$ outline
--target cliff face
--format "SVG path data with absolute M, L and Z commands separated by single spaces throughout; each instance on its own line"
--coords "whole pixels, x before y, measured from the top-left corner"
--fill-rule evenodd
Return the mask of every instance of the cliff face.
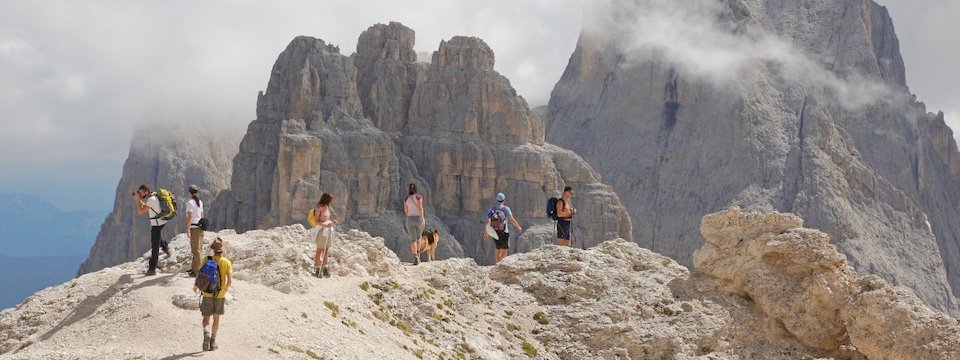
M 559 194 L 565 183 L 579 188 L 577 242 L 590 246 L 610 237 L 631 238 L 630 220 L 616 195 L 583 160 L 571 152 L 545 143 L 543 124 L 511 86 L 508 80 L 493 70 L 494 54 L 480 38 L 456 37 L 441 43 L 429 64 L 416 62 L 413 30 L 396 23 L 372 26 L 360 36 L 356 53 L 348 57 L 340 54 L 339 49 L 316 38 L 300 37 L 293 40 L 275 64 L 267 90 L 258 97 L 257 119 L 250 124 L 234 163 L 231 191 L 223 194 L 215 212 L 218 228 L 234 227 L 242 231 L 305 221 L 306 213 L 324 191 L 334 193 L 337 216 L 347 227 L 359 226 L 384 239 L 394 251 L 407 246 L 401 210 L 408 183 L 416 182 L 424 195 L 429 227 L 439 227 L 448 241 L 440 249 L 441 257 L 466 255 L 484 262 L 492 259 L 492 242 L 480 242 L 481 223 L 497 192 L 504 192 L 515 215 L 528 230 L 515 245 L 526 250 L 549 240 L 544 208 L 547 197 Z
M 201 187 L 200 195 L 208 210 L 212 205 L 214 197 L 222 190 L 228 187 L 232 164 L 231 160 L 236 151 L 239 138 L 225 132 L 190 129 L 186 126 L 169 128 L 165 126 L 158 127 L 140 126 L 135 131 L 129 155 L 124 165 L 122 176 L 117 187 L 114 208 L 101 226 L 95 242 L 86 261 L 79 267 L 78 274 L 87 273 L 133 260 L 150 249 L 150 226 L 146 215 L 137 215 L 131 195 L 141 184 L 148 184 L 152 189 L 165 188 L 174 192 L 180 204 L 184 205 L 188 197 L 187 187 L 193 183 Z M 168 240 L 185 229 L 186 214 L 182 211 L 164 228 L 163 237 Z
M 856 270 L 877 274 L 893 283 L 911 287 L 924 301 L 943 311 L 958 314 L 955 295 L 960 287 L 960 225 L 953 221 L 960 213 L 960 165 L 955 142 L 941 115 L 932 115 L 909 95 L 897 39 L 886 9 L 869 0 L 789 3 L 764 0 L 738 0 L 700 4 L 707 10 L 689 11 L 681 4 L 636 0 L 616 13 L 620 30 L 650 29 L 661 14 L 675 27 L 668 42 L 645 31 L 584 31 L 562 78 L 553 91 L 548 110 L 547 140 L 573 150 L 585 158 L 625 201 L 633 220 L 635 240 L 643 246 L 690 264 L 692 251 L 704 243 L 701 235 L 693 231 L 701 215 L 736 204 L 748 209 L 789 211 L 801 215 L 812 226 L 828 232 Z M 690 42 L 700 45 L 700 56 L 685 56 Z M 700 42 L 691 34 L 713 40 L 720 45 Z

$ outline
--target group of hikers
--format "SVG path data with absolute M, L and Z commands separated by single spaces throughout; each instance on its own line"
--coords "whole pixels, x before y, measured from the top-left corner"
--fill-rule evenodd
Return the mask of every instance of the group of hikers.
M 522 227 L 513 215 L 512 210 L 506 204 L 506 195 L 501 192 L 496 194 L 496 204 L 487 211 L 485 220 L 486 226 L 492 233 L 486 229 L 482 234 L 482 238 L 485 242 L 489 237 L 493 237 L 495 252 L 495 262 L 499 263 L 502 259 L 506 257 L 509 250 L 510 224 L 514 226 L 517 232 L 522 232 Z M 420 263 L 421 244 L 420 240 L 425 226 L 425 219 L 423 203 L 423 197 L 417 190 L 416 184 L 410 183 L 408 195 L 403 202 L 403 212 L 406 217 L 406 228 L 411 245 L 411 252 L 414 259 L 412 264 L 416 265 Z M 557 245 L 571 247 L 571 224 L 576 211 L 571 202 L 574 192 L 573 187 L 566 185 L 560 198 L 552 198 L 548 201 L 546 212 L 551 219 L 556 221 Z
M 204 260 L 201 254 L 204 232 L 209 222 L 205 215 L 203 203 L 199 196 L 199 188 L 192 184 L 188 190 L 190 196 L 186 208 L 186 232 L 189 236 L 192 255 L 192 262 L 187 274 L 196 279 L 193 286 L 194 293 L 201 293 L 200 309 L 202 317 L 203 338 L 202 349 L 207 352 L 218 349 L 216 338 L 219 328 L 220 316 L 224 314 L 226 294 L 232 283 L 232 262 L 223 255 L 224 243 L 220 237 L 216 238 L 210 246 L 211 254 Z M 163 189 L 153 192 L 149 186 L 144 183 L 132 194 L 139 215 L 148 214 L 151 228 L 151 253 L 146 276 L 155 276 L 159 257 L 159 252 L 162 247 L 167 257 L 171 256 L 168 244 L 161 236 L 163 228 L 176 214 L 176 205 L 173 193 Z
M 186 274 L 195 279 L 192 291 L 201 293 L 200 309 L 202 317 L 203 339 L 203 351 L 217 350 L 216 338 L 219 327 L 220 316 L 224 314 L 225 297 L 232 282 L 232 262 L 224 256 L 224 241 L 218 237 L 210 245 L 211 254 L 204 259 L 201 253 L 204 233 L 209 223 L 197 186 L 191 185 L 188 189 L 190 196 L 186 208 L 186 232 L 189 236 L 192 255 L 191 266 Z M 143 184 L 132 194 L 139 215 L 149 214 L 151 230 L 151 251 L 146 276 L 155 276 L 161 248 L 167 257 L 171 256 L 168 244 L 160 235 L 164 227 L 176 214 L 176 203 L 173 193 L 164 189 L 152 192 L 150 186 Z M 328 252 L 333 243 L 337 223 L 333 209 L 334 196 L 330 193 L 323 193 L 313 209 L 307 213 L 307 220 L 315 233 L 316 249 L 314 256 L 314 276 L 319 278 L 330 277 L 328 266 Z M 493 237 L 495 250 L 495 261 L 499 262 L 508 255 L 512 224 L 517 233 L 523 229 L 506 203 L 506 196 L 502 192 L 495 195 L 496 202 L 486 213 L 483 240 Z M 405 228 L 410 240 L 410 246 L 414 266 L 421 262 L 420 255 L 422 251 L 421 239 L 425 226 L 424 197 L 418 192 L 416 184 L 411 183 L 402 204 L 405 217 Z M 571 246 L 571 224 L 576 211 L 571 202 L 574 192 L 573 186 L 565 186 L 561 197 L 548 199 L 546 210 L 547 216 L 556 222 L 557 246 Z

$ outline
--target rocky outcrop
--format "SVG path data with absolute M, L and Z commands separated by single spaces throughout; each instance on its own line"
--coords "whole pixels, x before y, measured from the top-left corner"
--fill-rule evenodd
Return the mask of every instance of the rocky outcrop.
M 866 277 L 859 281 L 859 293 L 850 299 L 841 310 L 841 316 L 847 325 L 847 330 L 851 343 L 855 344 L 858 351 L 873 359 L 960 359 L 960 328 L 956 319 L 945 316 L 926 307 L 922 302 L 906 289 L 893 287 L 876 277 Z
M 225 256 L 233 261 L 234 281 L 226 300 L 232 326 L 222 328 L 220 355 L 233 357 L 292 356 L 312 353 L 325 358 L 361 358 L 372 354 L 396 359 L 477 357 L 488 358 L 608 358 L 647 359 L 707 356 L 713 358 L 760 358 L 821 356 L 827 353 L 802 345 L 769 322 L 746 301 L 734 296 L 696 291 L 700 286 L 685 268 L 667 258 L 623 240 L 605 242 L 587 251 L 548 245 L 527 253 L 514 255 L 493 267 L 480 267 L 471 259 L 460 258 L 404 267 L 381 239 L 356 230 L 337 233 L 338 245 L 331 250 L 331 279 L 316 279 L 310 275 L 313 244 L 310 232 L 298 224 L 268 230 L 207 232 L 205 248 L 215 236 L 225 239 Z M 57 357 L 66 354 L 75 359 L 150 357 L 199 351 L 198 333 L 183 330 L 197 325 L 196 296 L 189 291 L 193 279 L 179 274 L 189 264 L 187 236 L 180 234 L 171 243 L 175 256 L 160 260 L 158 277 L 143 277 L 144 259 L 91 273 L 36 294 L 17 307 L 0 313 L 0 351 L 5 358 L 24 359 Z M 171 340 L 160 342 L 146 340 L 155 335 L 145 329 L 168 332 Z
M 872 359 L 952 359 L 960 357 L 960 326 L 956 320 L 927 308 L 912 292 L 891 286 L 877 276 L 860 277 L 847 263 L 846 258 L 830 243 L 830 236 L 817 230 L 802 228 L 803 220 L 793 214 L 769 213 L 744 213 L 736 208 L 705 216 L 700 226 L 706 244 L 694 253 L 694 262 L 698 272 L 716 281 L 718 290 L 747 298 L 754 302 L 759 310 L 779 323 L 805 345 L 827 351 L 838 351 L 842 348 L 852 348 Z
M 705 240 L 694 231 L 702 214 L 735 205 L 752 210 L 794 212 L 831 236 L 856 270 L 878 274 L 890 283 L 911 287 L 926 303 L 952 314 L 960 313 L 955 296 L 960 286 L 960 228 L 953 219 L 960 215 L 960 154 L 941 116 L 931 115 L 909 95 L 896 37 L 887 10 L 871 1 L 850 0 L 795 6 L 764 0 L 665 2 L 638 1 L 617 4 L 604 32 L 587 26 L 549 103 L 547 140 L 573 150 L 585 158 L 622 197 L 633 219 L 633 233 L 638 244 L 690 264 L 693 251 Z M 632 27 L 669 26 L 661 31 L 640 31 Z M 690 43 L 701 53 L 689 55 Z M 714 55 L 731 61 L 712 61 Z
M 114 208 L 101 226 L 95 242 L 86 261 L 79 267 L 78 274 L 91 272 L 135 259 L 150 248 L 150 226 L 146 215 L 137 215 L 131 195 L 142 183 L 154 189 L 163 188 L 173 191 L 182 205 L 188 198 L 187 188 L 191 184 L 198 185 L 207 210 L 211 208 L 213 200 L 221 190 L 228 188 L 233 158 L 239 138 L 222 129 L 216 131 L 208 130 L 203 126 L 172 125 L 166 124 L 162 126 L 141 125 L 136 128 L 129 155 L 124 165 L 121 179 L 117 187 Z M 163 229 L 164 239 L 169 239 L 185 230 L 185 216 L 182 212 Z
M 225 255 L 233 261 L 234 279 L 226 300 L 229 321 L 221 330 L 219 355 L 229 357 L 396 358 L 672 359 L 677 358 L 732 359 L 956 359 L 960 348 L 960 328 L 956 320 L 930 310 L 906 289 L 891 286 L 875 276 L 859 277 L 821 231 L 806 229 L 795 215 L 747 213 L 734 209 L 705 216 L 701 229 L 708 243 L 694 255 L 700 271 L 693 274 L 672 260 L 619 238 L 585 250 L 549 245 L 507 257 L 496 266 L 482 267 L 471 259 L 458 258 L 408 266 L 386 247 L 383 240 L 357 230 L 338 232 L 330 257 L 331 279 L 312 277 L 313 232 L 297 224 L 268 230 L 207 232 L 205 249 L 216 236 L 225 240 Z M 34 294 L 16 308 L 0 311 L 0 352 L 4 358 L 153 358 L 200 351 L 197 298 L 190 290 L 194 280 L 181 273 L 190 263 L 187 235 L 178 235 L 170 242 L 175 256 L 160 261 L 158 277 L 144 277 L 145 258 L 85 275 Z M 169 335 L 167 341 L 156 341 L 157 330 Z
M 548 197 L 557 194 L 566 183 L 579 188 L 577 243 L 587 247 L 613 237 L 631 238 L 630 220 L 615 194 L 583 160 L 571 152 L 545 143 L 543 125 L 505 78 L 493 70 L 494 53 L 480 38 L 456 37 L 441 43 L 430 64 L 417 63 L 413 30 L 396 23 L 372 26 L 360 36 L 356 54 L 343 56 L 338 48 L 313 37 L 297 37 L 277 59 L 266 91 L 258 97 L 257 119 L 251 123 L 235 160 L 231 190 L 223 194 L 216 211 L 217 225 L 244 231 L 306 221 L 306 213 L 323 192 L 332 192 L 336 197 L 334 208 L 340 221 L 348 227 L 360 227 L 386 239 L 388 246 L 396 251 L 407 246 L 401 211 L 408 183 L 416 182 L 424 195 L 429 227 L 440 227 L 446 245 L 440 247 L 440 258 L 465 255 L 486 263 L 492 260 L 492 242 L 480 242 L 481 223 L 497 192 L 505 192 L 515 215 L 526 228 L 547 224 L 543 207 Z M 550 240 L 543 231 L 517 238 L 519 247 L 531 248 Z M 404 250 L 401 257 L 410 258 Z

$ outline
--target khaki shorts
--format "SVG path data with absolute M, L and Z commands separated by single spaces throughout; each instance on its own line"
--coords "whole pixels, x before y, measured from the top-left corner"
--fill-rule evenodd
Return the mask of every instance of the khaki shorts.
M 218 315 L 224 315 L 225 299 L 221 298 L 216 299 L 212 298 L 204 297 L 201 302 L 200 309 L 203 316 Z
M 323 249 L 331 247 L 333 242 L 333 234 L 332 232 L 328 234 L 324 234 L 321 229 L 317 234 L 316 241 L 317 249 Z

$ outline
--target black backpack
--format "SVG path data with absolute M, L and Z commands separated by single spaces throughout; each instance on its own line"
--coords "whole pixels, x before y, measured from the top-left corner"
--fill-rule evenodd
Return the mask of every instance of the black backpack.
M 546 211 L 547 217 L 553 220 L 560 220 L 557 216 L 556 207 L 559 200 L 557 197 L 552 197 L 547 200 Z
M 208 218 L 201 218 L 198 222 L 197 224 L 199 229 L 205 231 L 208 229 L 209 225 L 210 222 Z

